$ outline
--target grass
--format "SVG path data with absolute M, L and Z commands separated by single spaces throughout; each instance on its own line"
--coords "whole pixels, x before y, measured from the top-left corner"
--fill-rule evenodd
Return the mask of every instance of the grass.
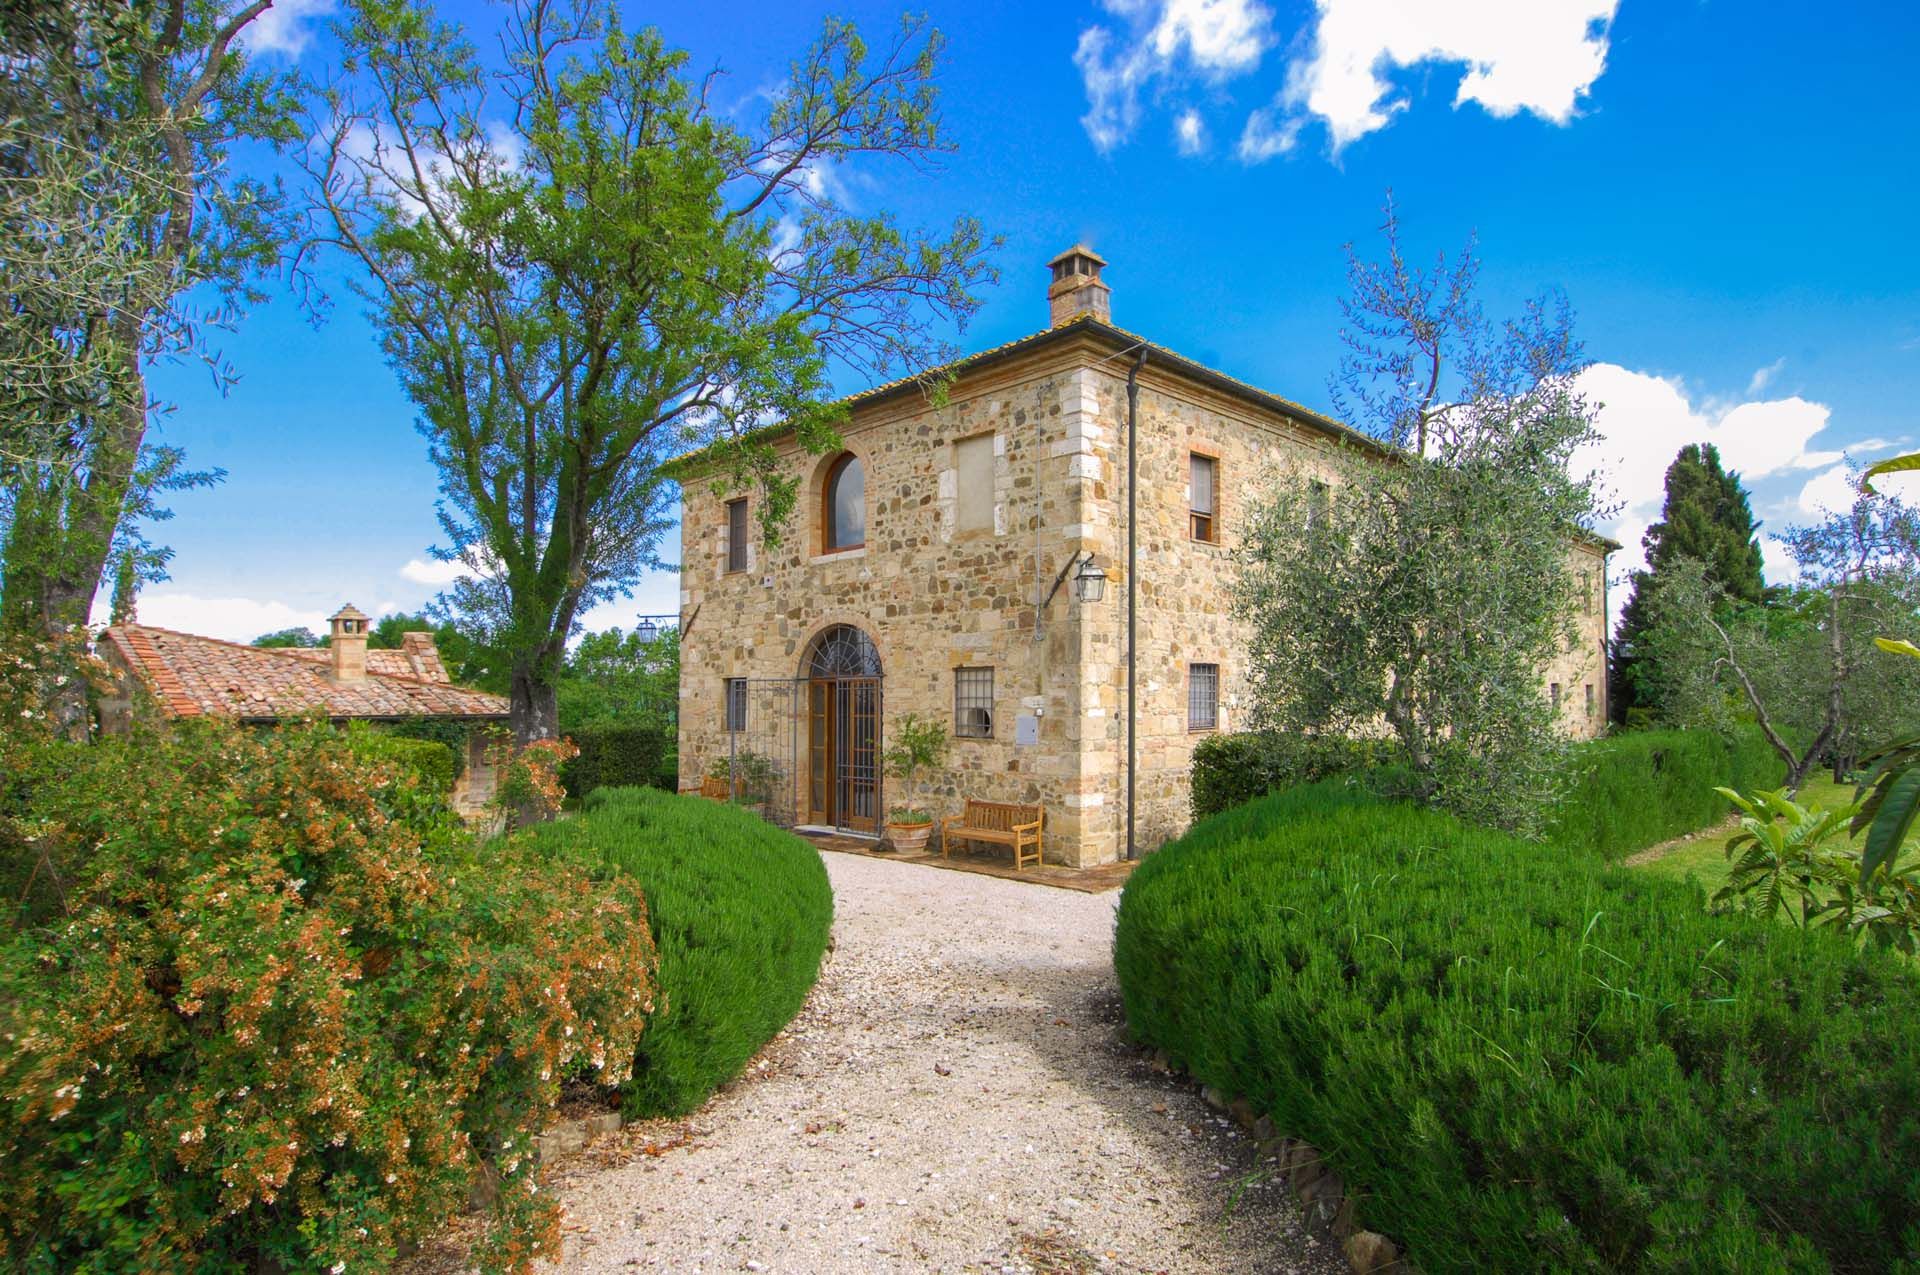
M 1679 880 L 1696 880 L 1709 896 L 1726 884 L 1731 866 L 1723 848 L 1735 825 L 1723 823 L 1674 842 L 1660 854 L 1631 864 L 1651 874 Z M 1843 806 L 1853 802 L 1855 789 L 1852 784 L 1836 784 L 1828 774 L 1816 774 L 1801 787 L 1797 800 L 1804 804 Z M 1909 848 L 1920 843 L 1920 837 L 1908 839 Z

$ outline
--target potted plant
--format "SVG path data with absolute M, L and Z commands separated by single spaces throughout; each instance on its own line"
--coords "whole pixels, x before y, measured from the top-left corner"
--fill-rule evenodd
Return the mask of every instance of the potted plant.
M 889 813 L 888 839 L 893 849 L 901 851 L 917 851 L 925 848 L 933 827 L 933 814 L 912 804 L 921 770 L 938 765 L 945 755 L 948 740 L 944 727 L 935 721 L 909 713 L 897 720 L 891 732 L 891 741 L 884 754 L 888 774 L 903 781 L 908 805 L 894 807 Z

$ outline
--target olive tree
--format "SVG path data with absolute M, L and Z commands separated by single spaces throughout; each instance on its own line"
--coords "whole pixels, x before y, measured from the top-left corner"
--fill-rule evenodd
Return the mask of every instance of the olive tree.
M 1349 248 L 1350 298 L 1345 302 L 1347 352 L 1334 382 L 1334 401 L 1366 439 L 1349 443 L 1331 459 L 1333 490 L 1321 486 L 1322 473 L 1298 467 L 1278 471 L 1255 508 L 1242 550 L 1236 608 L 1250 624 L 1253 724 L 1289 734 L 1385 734 L 1411 776 L 1415 795 L 1473 818 L 1522 829 L 1532 826 L 1553 789 L 1563 742 L 1545 686 L 1545 666 L 1573 644 L 1580 600 L 1570 559 L 1576 539 L 1599 512 L 1594 480 L 1573 473 L 1574 453 L 1594 436 L 1587 407 L 1573 387 L 1583 359 L 1565 300 L 1544 296 L 1504 323 L 1488 322 L 1473 295 L 1478 264 L 1471 250 L 1424 270 L 1406 259 L 1393 209 L 1388 208 L 1383 262 L 1365 262 Z
M 1875 636 L 1909 629 L 1920 602 L 1920 517 L 1897 500 L 1861 487 L 1850 506 L 1813 524 L 1789 528 L 1784 539 L 1800 575 L 1797 584 L 1764 604 L 1736 606 L 1701 563 L 1688 558 L 1649 595 L 1652 622 L 1647 639 L 1650 680 L 1673 724 L 1723 726 L 1751 717 L 1783 763 L 1786 786 L 1796 789 L 1824 761 L 1841 780 L 1876 742 L 1909 725 L 1910 706 L 1920 691 L 1920 665 L 1882 659 L 1874 647 Z
M 672 497 L 658 466 L 677 452 L 712 444 L 735 480 L 760 483 L 764 526 L 774 527 L 793 497 L 753 427 L 782 418 L 815 450 L 834 441 L 828 377 L 836 367 L 871 375 L 920 369 L 946 352 L 933 333 L 975 310 L 974 287 L 988 276 L 979 227 L 964 218 L 942 235 L 905 231 L 887 214 L 856 215 L 838 195 L 837 163 L 862 156 L 925 166 L 946 147 L 935 103 L 939 36 L 913 20 L 875 53 L 849 24 L 831 20 L 749 121 L 715 108 L 712 78 L 698 79 L 654 31 L 628 32 L 606 0 L 514 0 L 505 7 L 500 59 L 490 62 L 456 29 L 408 0 L 364 0 L 343 32 L 350 62 L 317 126 L 312 175 L 321 238 L 352 257 L 388 356 L 414 402 L 442 483 L 443 553 L 474 568 L 445 601 L 510 660 L 513 731 L 523 741 L 554 735 L 565 646 L 587 607 L 629 592 L 655 558 Z
M 0 33 L 7 74 L 0 82 L 0 273 L 7 295 L 0 326 L 0 630 L 49 637 L 86 625 L 109 562 L 153 575 L 166 558 L 137 535 L 140 519 L 162 516 L 155 494 L 212 478 L 185 472 L 177 450 L 151 445 L 148 430 L 159 408 L 147 389 L 147 372 L 154 359 L 194 359 L 228 376 L 205 336 L 253 296 L 260 273 L 277 261 L 288 234 L 278 190 L 235 170 L 233 152 L 242 143 L 283 144 L 293 138 L 295 84 L 287 72 L 260 68 L 243 49 L 243 36 L 272 0 L 162 0 L 136 6 L 76 0 L 11 7 Z M 69 732 L 84 725 L 84 698 L 70 681 L 54 710 Z

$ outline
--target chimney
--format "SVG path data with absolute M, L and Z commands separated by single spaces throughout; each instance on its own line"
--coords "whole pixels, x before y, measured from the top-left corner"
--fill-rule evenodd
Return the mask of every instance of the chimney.
M 402 648 L 416 676 L 427 681 L 446 683 L 450 680 L 438 653 L 434 633 L 426 631 L 409 631 L 402 634 Z
M 1084 244 L 1077 244 L 1050 261 L 1051 279 L 1048 289 L 1051 315 L 1050 326 L 1057 327 L 1085 316 L 1110 324 L 1110 288 L 1101 279 L 1101 270 L 1108 263 Z
M 356 683 L 364 680 L 366 673 L 366 656 L 368 636 L 368 617 L 348 603 L 330 618 L 331 632 L 330 646 L 331 674 L 335 681 L 343 683 Z

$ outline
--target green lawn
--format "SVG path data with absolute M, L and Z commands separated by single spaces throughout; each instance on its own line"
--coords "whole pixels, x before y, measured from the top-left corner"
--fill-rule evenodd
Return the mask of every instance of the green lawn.
M 1726 883 L 1730 866 L 1724 851 L 1726 841 L 1733 831 L 1731 824 L 1714 827 L 1682 840 L 1658 857 L 1638 864 L 1643 870 L 1680 879 L 1696 878 L 1710 895 Z M 1796 799 L 1803 804 L 1843 806 L 1853 801 L 1853 785 L 1835 784 L 1828 773 L 1817 773 L 1804 784 Z

